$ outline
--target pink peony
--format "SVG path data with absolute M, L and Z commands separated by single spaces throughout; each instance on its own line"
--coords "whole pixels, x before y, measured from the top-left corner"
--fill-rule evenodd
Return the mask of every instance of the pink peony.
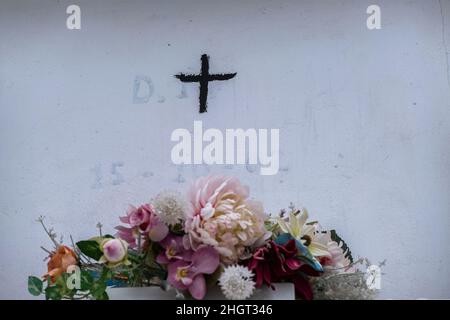
M 242 185 L 237 178 L 221 176 L 208 176 L 197 179 L 192 185 L 188 194 L 191 207 L 188 213 L 185 225 L 185 231 L 188 235 L 191 247 L 195 250 L 202 245 L 211 245 L 219 252 L 222 262 L 226 264 L 235 263 L 246 255 L 246 248 L 260 243 L 269 236 L 264 226 L 265 217 L 261 203 L 248 200 L 249 193 L 248 188 Z
M 115 230 L 118 230 L 117 236 L 128 242 L 131 248 L 136 247 L 136 240 L 139 235 L 144 235 L 142 236 L 147 237 L 152 241 L 157 242 L 162 240 L 168 235 L 168 228 L 155 214 L 152 205 L 148 204 L 145 204 L 137 208 L 131 205 L 129 208 L 126 216 L 120 218 L 121 222 L 128 224 L 131 227 L 117 226 Z

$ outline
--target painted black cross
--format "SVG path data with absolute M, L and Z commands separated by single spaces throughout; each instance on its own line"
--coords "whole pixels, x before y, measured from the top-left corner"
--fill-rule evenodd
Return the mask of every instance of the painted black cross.
M 185 74 L 181 73 L 174 76 L 183 82 L 199 82 L 200 86 L 200 90 L 199 99 L 200 107 L 199 112 L 202 113 L 207 112 L 207 106 L 208 84 L 211 81 L 224 80 L 228 80 L 233 78 L 238 73 L 224 74 L 209 74 L 209 57 L 205 53 L 201 57 L 201 73 L 197 75 L 191 74 Z

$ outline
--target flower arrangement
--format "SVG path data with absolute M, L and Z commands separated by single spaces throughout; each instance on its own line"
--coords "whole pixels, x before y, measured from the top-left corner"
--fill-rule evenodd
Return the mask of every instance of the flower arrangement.
M 365 259 L 354 261 L 347 245 L 333 230 L 323 230 L 317 221 L 308 221 L 309 215 L 306 209 L 297 209 L 291 205 L 288 210 L 283 210 L 276 216 L 265 214 L 261 203 L 249 199 L 249 189 L 235 177 L 217 176 L 206 176 L 193 182 L 185 197 L 178 192 L 166 191 L 159 194 L 148 203 L 138 207 L 130 206 L 125 216 L 120 217 L 121 225 L 117 226 L 115 235 L 102 235 L 102 225 L 98 223 L 99 235 L 67 246 L 57 241 L 55 233 L 44 224 L 43 218 L 38 219 L 54 244 L 54 250 L 43 249 L 48 253 L 47 273 L 40 277 L 29 276 L 28 289 L 32 295 L 44 294 L 47 299 L 108 299 L 107 287 L 124 287 L 159 286 L 164 290 L 175 289 L 179 297 L 203 299 L 209 287 L 218 285 L 227 299 L 246 299 L 263 286 L 274 288 L 274 282 L 290 282 L 294 284 L 297 297 L 301 299 L 324 298 L 374 298 L 375 292 L 366 286 L 365 273 L 360 269 Z M 333 288 L 343 288 L 341 293 Z

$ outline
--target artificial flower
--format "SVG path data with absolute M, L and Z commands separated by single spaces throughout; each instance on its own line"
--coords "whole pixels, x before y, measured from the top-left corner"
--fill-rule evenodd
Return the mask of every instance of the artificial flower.
M 158 194 L 152 202 L 156 214 L 162 222 L 169 226 L 174 226 L 184 221 L 186 213 L 187 204 L 185 200 L 182 198 L 181 194 L 175 191 L 165 191 Z
M 55 232 L 44 225 L 42 216 L 38 220 L 55 246 L 55 253 L 43 248 L 50 256 L 48 271 L 43 277 L 49 280 L 45 289 L 41 279 L 28 278 L 28 291 L 34 295 L 45 293 L 51 299 L 91 298 L 100 299 L 108 298 L 103 289 L 113 286 L 128 286 L 159 285 L 166 291 L 176 290 L 178 299 L 186 293 L 196 299 L 203 299 L 206 293 L 206 283 L 217 284 L 227 299 L 248 299 L 258 287 L 265 285 L 274 289 L 277 282 L 293 283 L 298 297 L 312 300 L 314 291 L 318 298 L 369 298 L 375 296 L 366 281 L 367 273 L 358 270 L 357 263 L 363 263 L 377 275 L 368 260 L 362 258 L 354 263 L 347 245 L 334 231 L 323 231 L 317 222 L 307 222 L 309 213 L 304 209 L 300 211 L 291 206 L 291 212 L 287 214 L 282 210 L 279 218 L 270 219 L 265 215 L 261 203 L 249 200 L 248 188 L 242 185 L 237 178 L 222 176 L 210 176 L 197 179 L 191 186 L 186 203 L 179 193 L 171 191 L 162 191 L 152 200 L 152 204 L 145 204 L 138 207 L 130 206 L 125 216 L 120 218 L 123 225 L 117 227 L 117 237 L 103 236 L 102 224 L 96 224 L 100 235 L 77 243 L 77 250 L 83 255 L 79 258 L 70 248 L 60 245 Z M 80 289 L 70 290 L 53 284 L 63 280 L 62 274 L 76 264 L 96 280 Z M 93 264 L 86 257 L 90 257 L 101 262 Z M 48 291 L 49 285 L 53 291 Z
M 342 249 L 343 243 L 341 242 L 339 243 L 333 240 L 332 239 L 330 231 L 322 231 L 320 225 L 317 225 L 317 230 L 315 233 L 315 238 L 317 242 L 321 243 L 327 247 L 327 251 L 329 252 L 329 256 L 323 256 L 319 258 L 320 263 L 324 268 L 326 272 L 341 273 L 352 273 L 357 271 L 356 267 L 352 265 L 350 258 L 349 260 L 348 249 L 346 250 Z
M 126 216 L 120 217 L 121 222 L 128 224 L 131 227 L 117 226 L 115 230 L 118 230 L 117 236 L 126 241 L 127 241 L 131 248 L 137 247 L 137 238 L 141 236 L 147 237 L 152 241 L 157 242 L 163 240 L 167 235 L 169 231 L 167 226 L 163 223 L 155 213 L 152 205 L 148 204 L 145 204 L 137 208 L 130 205 Z
M 164 250 L 158 255 L 156 259 L 157 263 L 162 264 L 167 264 L 176 260 L 181 260 L 190 261 L 193 251 L 186 247 L 183 241 L 183 236 L 177 236 L 169 234 L 165 239 L 160 242 L 160 244 Z
M 110 267 L 114 267 L 118 266 L 122 264 L 129 265 L 130 263 L 127 258 L 127 254 L 128 244 L 127 242 L 121 239 L 115 238 L 117 239 L 105 238 L 100 244 L 100 249 L 103 253 L 103 256 L 99 260 L 100 263 L 106 263 Z
M 205 246 L 200 248 L 192 254 L 191 258 L 187 261 L 182 259 L 169 263 L 168 268 L 168 282 L 177 289 L 184 290 L 188 290 L 194 299 L 202 299 L 206 293 L 206 284 L 204 274 L 211 274 L 215 272 L 220 263 L 218 252 L 213 247 Z
M 51 254 L 50 259 L 47 264 L 48 272 L 44 276 L 44 278 L 50 277 L 51 281 L 54 282 L 62 273 L 66 272 L 69 266 L 76 265 L 78 264 L 78 258 L 74 251 L 68 247 L 63 245 L 60 245 L 55 252 Z
M 298 251 L 295 240 L 291 239 L 286 244 L 282 245 L 278 244 L 273 241 L 269 241 L 265 246 L 256 250 L 252 257 L 248 262 L 247 267 L 256 274 L 256 287 L 258 288 L 264 284 L 273 288 L 272 283 L 283 281 L 293 281 L 296 291 L 302 298 L 308 300 L 312 299 L 312 290 L 306 275 L 317 276 L 321 273 L 316 271 L 308 264 L 302 261 L 298 256 Z
M 189 192 L 189 198 L 191 207 L 188 213 L 185 224 L 185 231 L 188 235 L 191 247 L 195 250 L 202 245 L 211 245 L 219 252 L 222 262 L 227 265 L 235 263 L 244 256 L 247 247 L 252 246 L 262 238 L 267 239 L 268 232 L 264 226 L 265 216 L 261 203 L 250 201 L 248 188 L 240 184 L 237 178 L 221 176 L 209 176 L 197 179 L 192 185 Z
M 254 275 L 247 267 L 239 265 L 232 265 L 225 268 L 224 269 L 219 278 L 219 285 L 225 297 L 230 300 L 243 300 L 248 299 L 252 295 L 255 288 L 255 283 L 253 280 Z
M 327 249 L 327 246 L 315 240 L 315 228 L 314 224 L 307 224 L 308 214 L 307 209 L 303 209 L 297 214 L 292 210 L 289 215 L 289 219 L 280 218 L 276 219 L 280 228 L 283 232 L 288 233 L 295 239 L 305 246 L 314 257 L 321 257 L 325 256 L 329 258 L 330 254 Z

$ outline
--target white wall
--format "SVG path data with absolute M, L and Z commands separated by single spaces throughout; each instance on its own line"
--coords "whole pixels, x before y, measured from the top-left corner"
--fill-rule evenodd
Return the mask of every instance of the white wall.
M 194 176 L 218 172 L 239 176 L 250 188 L 254 197 L 263 200 L 268 211 L 274 212 L 292 201 L 307 208 L 326 227 L 335 227 L 351 246 L 355 256 L 368 256 L 374 263 L 387 258 L 382 284 L 384 298 L 450 298 L 450 196 L 450 82 L 448 53 L 450 49 L 450 4 L 449 0 L 423 1 L 155 1 L 23 1 L 1 0 L 0 8 L 0 298 L 29 298 L 26 287 L 27 275 L 45 273 L 41 244 L 51 246 L 35 220 L 41 214 L 59 232 L 82 238 L 94 234 L 96 221 L 101 221 L 111 231 L 128 204 L 145 202 L 160 189 L 173 188 L 184 190 Z M 262 176 L 251 166 L 174 166 L 170 159 L 170 134 L 175 127 L 191 128 L 195 119 L 202 120 L 205 127 L 228 128 L 280 128 L 281 169 L 277 176 Z M 198 72 L 202 52 L 211 55 L 211 72 L 238 72 L 236 79 L 210 86 L 208 114 L 198 114 L 198 89 L 196 85 L 182 86 L 172 75 L 181 72 Z M 133 104 L 133 81 L 138 74 L 151 77 L 155 91 L 147 104 Z M 82 30 L 67 31 L 65 8 L 72 3 L 80 4 L 82 12 Z M 366 27 L 366 7 L 373 3 L 381 5 L 383 29 L 370 32 Z M 113 173 L 115 165 L 121 176 Z

